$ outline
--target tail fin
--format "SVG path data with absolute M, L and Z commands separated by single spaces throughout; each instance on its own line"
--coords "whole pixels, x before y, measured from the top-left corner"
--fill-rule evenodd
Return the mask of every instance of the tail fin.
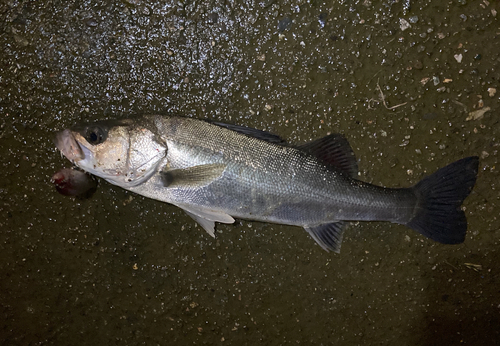
M 461 204 L 471 191 L 475 184 L 479 161 L 477 156 L 471 156 L 452 163 L 420 181 L 413 189 L 418 198 L 419 209 L 413 219 L 406 225 L 425 236 L 435 241 L 445 244 L 458 244 L 464 241 L 467 228 L 467 221 L 464 213 L 460 208 Z

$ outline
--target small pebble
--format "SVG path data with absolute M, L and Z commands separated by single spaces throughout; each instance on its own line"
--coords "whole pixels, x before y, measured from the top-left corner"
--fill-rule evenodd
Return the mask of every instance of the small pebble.
M 419 19 L 418 20 L 418 16 L 413 16 L 409 18 L 409 22 L 413 24 L 417 23 Z
M 212 13 L 208 15 L 208 22 L 209 24 L 213 24 L 217 23 L 219 17 L 217 13 Z
M 131 5 L 137 6 L 141 4 L 141 0 L 125 0 L 125 2 Z
M 320 27 L 323 28 L 324 28 L 324 27 L 326 23 L 327 15 L 328 17 L 327 13 L 324 13 L 324 12 L 320 14 L 318 19 L 319 21 Z
M 423 68 L 423 64 L 421 60 L 418 60 L 413 63 L 413 67 L 418 70 L 422 70 Z
M 462 54 L 455 54 L 454 57 L 458 63 L 461 63 L 462 62 L 462 58 L 463 58 Z
M 404 31 L 411 27 L 410 23 L 406 20 L 402 18 L 400 18 L 400 28 L 403 32 Z
M 90 27 L 97 27 L 98 23 L 95 19 L 91 18 L 86 21 L 86 25 Z
M 425 77 L 419 82 L 423 85 L 427 84 L 427 83 L 430 79 L 429 77 Z
M 497 91 L 496 88 L 493 88 L 491 87 L 487 89 L 488 93 L 490 97 L 494 97 Z
M 466 121 L 477 120 L 483 118 L 485 113 L 491 110 L 491 108 L 489 107 L 485 107 L 480 109 L 469 113 L 468 118 L 467 116 Z
M 280 33 L 284 31 L 289 28 L 289 27 L 292 22 L 292 20 L 288 17 L 286 17 L 282 19 L 278 22 L 278 30 Z

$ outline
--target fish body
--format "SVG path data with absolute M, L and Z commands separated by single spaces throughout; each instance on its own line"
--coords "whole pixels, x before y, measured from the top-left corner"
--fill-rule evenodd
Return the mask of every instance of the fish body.
M 92 124 L 73 130 L 66 130 L 56 135 L 56 145 L 64 155 L 82 169 L 121 187 L 149 198 L 173 204 L 183 209 L 214 237 L 214 222 L 231 223 L 238 218 L 304 227 L 324 249 L 339 252 L 346 221 L 388 221 L 409 226 L 430 238 L 443 243 L 463 243 L 467 227 L 464 213 L 460 209 L 460 205 L 470 192 L 476 180 L 478 157 L 472 157 L 460 160 L 440 170 L 413 187 L 390 189 L 358 181 L 356 159 L 348 142 L 342 135 L 334 134 L 298 147 L 285 144 L 278 137 L 259 130 L 174 116 L 153 116 L 136 119 Z M 452 214 L 456 216 L 453 223 L 449 221 Z

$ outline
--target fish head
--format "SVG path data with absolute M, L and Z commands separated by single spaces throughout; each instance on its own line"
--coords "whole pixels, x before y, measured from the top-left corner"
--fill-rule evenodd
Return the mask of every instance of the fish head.
M 62 154 L 76 165 L 87 172 L 100 177 L 114 184 L 125 188 L 138 185 L 149 179 L 158 169 L 159 165 L 165 157 L 167 152 L 166 144 L 151 130 L 149 126 L 134 123 L 132 120 L 107 121 L 90 124 L 71 129 L 66 129 L 56 135 L 55 144 Z

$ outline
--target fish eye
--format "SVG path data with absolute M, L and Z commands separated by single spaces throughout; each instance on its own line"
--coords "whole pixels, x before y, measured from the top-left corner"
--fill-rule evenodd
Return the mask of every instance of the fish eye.
M 91 126 L 93 127 L 88 127 L 85 135 L 85 139 L 92 145 L 97 145 L 102 143 L 106 140 L 107 134 L 105 130 L 100 127 L 96 126 Z

